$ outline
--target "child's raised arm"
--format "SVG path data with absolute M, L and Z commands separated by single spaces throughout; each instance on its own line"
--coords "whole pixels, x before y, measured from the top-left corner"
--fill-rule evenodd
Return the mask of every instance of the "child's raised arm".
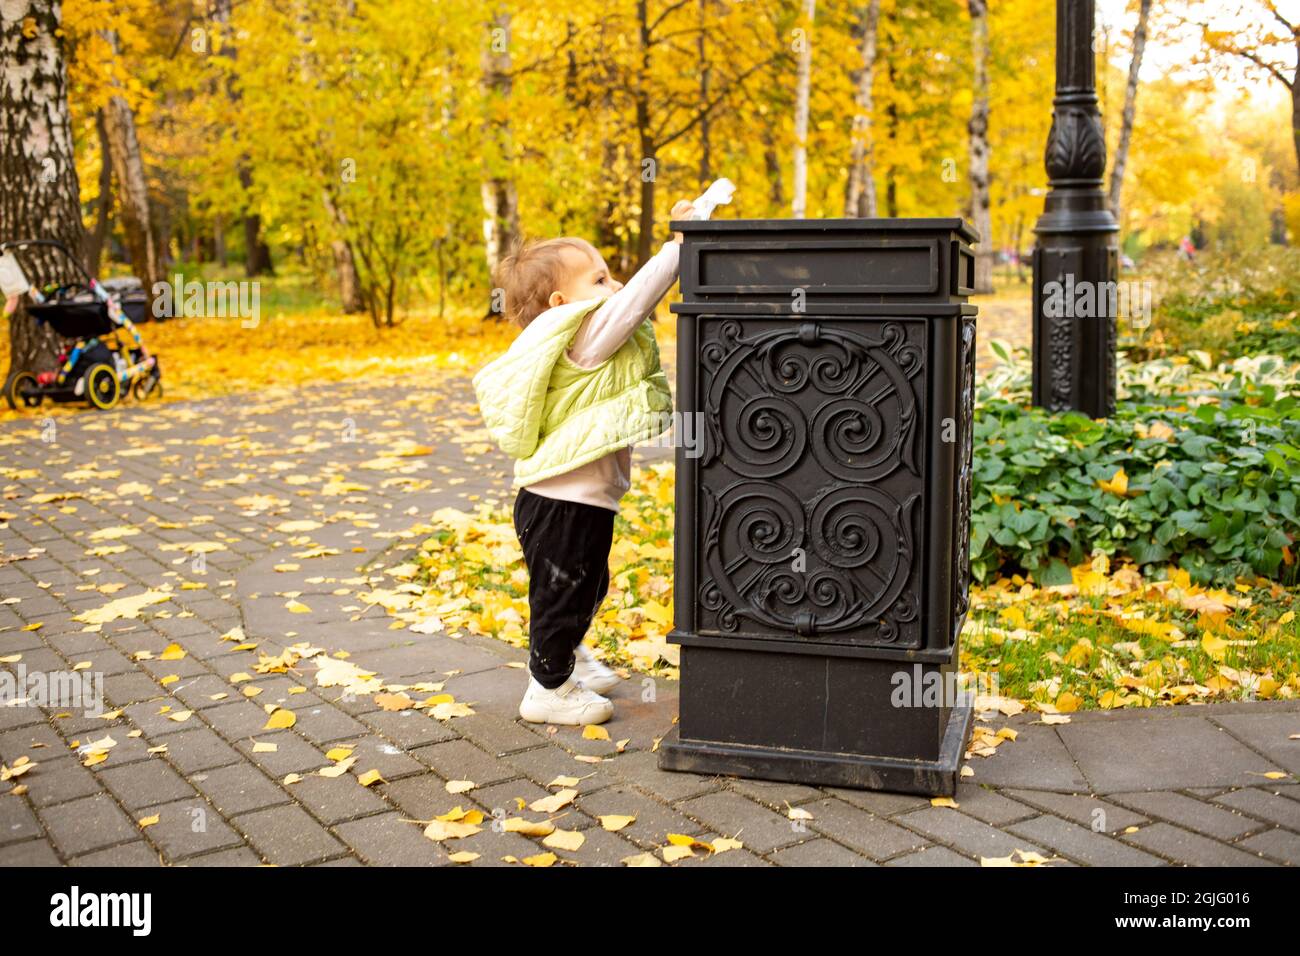
M 585 319 L 568 351 L 569 358 L 581 367 L 593 367 L 608 359 L 624 344 L 667 293 L 677 278 L 679 261 L 679 243 L 670 240 L 618 291 L 614 293 Z
M 585 319 L 568 351 L 568 357 L 580 366 L 591 368 L 610 358 L 630 337 L 666 294 L 677 279 L 681 236 L 677 234 L 675 239 L 666 243 L 628 282 L 624 287 L 612 295 Z M 691 203 L 682 201 L 674 205 L 671 215 L 675 219 L 689 218 L 693 209 Z

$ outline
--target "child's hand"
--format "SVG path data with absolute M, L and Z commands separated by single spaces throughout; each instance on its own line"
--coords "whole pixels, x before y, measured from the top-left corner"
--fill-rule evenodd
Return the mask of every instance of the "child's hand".
M 680 200 L 675 203 L 670 212 L 670 219 L 675 220 L 684 220 L 689 219 L 693 216 L 694 208 L 693 203 L 687 200 Z M 682 232 L 674 232 L 674 239 L 678 244 L 682 243 L 684 238 Z

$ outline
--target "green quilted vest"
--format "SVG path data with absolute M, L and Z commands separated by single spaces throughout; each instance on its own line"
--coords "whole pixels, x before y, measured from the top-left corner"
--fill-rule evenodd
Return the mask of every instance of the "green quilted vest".
M 490 362 L 474 376 L 473 383 L 488 431 L 505 453 L 515 458 L 515 485 L 524 486 L 568 471 L 622 448 L 654 437 L 667 430 L 671 423 L 672 401 L 650 319 L 644 320 L 630 339 L 609 359 L 594 368 L 580 368 L 565 355 L 584 318 L 604 300 L 590 300 L 558 306 L 542 314 L 521 332 L 505 354 Z

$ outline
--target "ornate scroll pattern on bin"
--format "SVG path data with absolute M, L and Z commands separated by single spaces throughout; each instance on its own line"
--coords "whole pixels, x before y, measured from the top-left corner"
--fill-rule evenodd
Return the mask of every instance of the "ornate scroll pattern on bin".
M 902 323 L 784 323 L 745 335 L 739 322 L 725 321 L 703 345 L 705 448 L 700 463 L 702 520 L 700 606 L 723 632 L 911 646 L 919 639 L 919 597 L 914 568 L 921 513 L 918 403 L 913 382 L 923 372 L 924 352 Z

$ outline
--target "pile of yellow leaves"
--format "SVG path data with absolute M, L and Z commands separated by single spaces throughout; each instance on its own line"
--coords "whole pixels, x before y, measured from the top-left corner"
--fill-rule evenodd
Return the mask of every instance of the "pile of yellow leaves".
M 1300 694 L 1300 625 L 1296 624 L 1296 592 L 1268 582 L 1237 582 L 1232 590 L 1198 587 L 1183 569 L 1168 568 L 1163 579 L 1148 578 L 1129 565 L 1113 571 L 1103 556 L 1072 570 L 1072 584 L 1038 588 L 1016 575 L 972 591 L 972 612 L 963 636 L 962 667 L 976 677 L 981 688 L 993 687 L 1004 696 L 1026 700 L 1045 713 L 1068 713 L 1085 707 L 1116 708 L 1248 699 L 1290 699 Z

